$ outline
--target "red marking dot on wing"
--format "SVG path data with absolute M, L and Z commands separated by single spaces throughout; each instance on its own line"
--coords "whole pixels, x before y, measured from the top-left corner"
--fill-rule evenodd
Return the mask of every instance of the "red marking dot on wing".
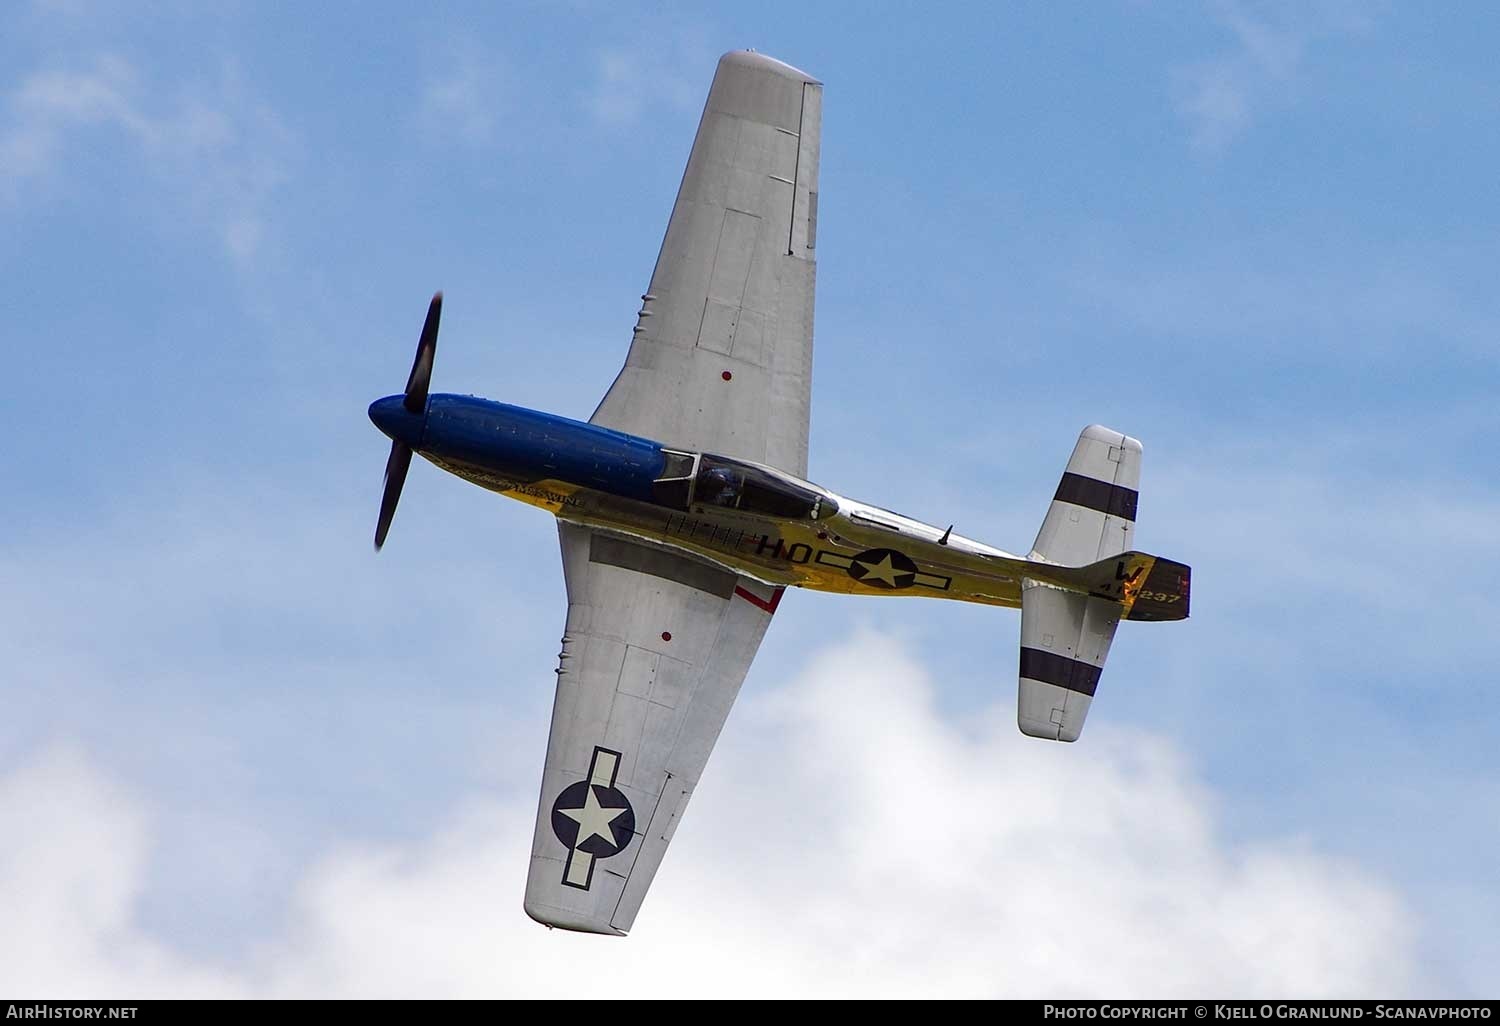
M 661 635 L 662 640 L 665 642 L 670 642 L 672 638 L 671 632 L 664 631 Z
M 724 381 L 730 381 L 732 378 L 732 373 L 727 370 L 723 371 L 721 376 Z

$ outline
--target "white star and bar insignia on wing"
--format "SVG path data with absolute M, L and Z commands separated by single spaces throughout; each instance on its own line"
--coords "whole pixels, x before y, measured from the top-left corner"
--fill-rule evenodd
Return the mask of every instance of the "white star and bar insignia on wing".
M 591 884 L 595 861 L 618 854 L 629 844 L 635 829 L 634 811 L 627 797 L 615 787 L 622 753 L 595 746 L 587 779 L 570 785 L 559 794 L 553 805 L 551 819 L 554 834 L 569 851 L 562 881 L 563 885 L 588 890 Z

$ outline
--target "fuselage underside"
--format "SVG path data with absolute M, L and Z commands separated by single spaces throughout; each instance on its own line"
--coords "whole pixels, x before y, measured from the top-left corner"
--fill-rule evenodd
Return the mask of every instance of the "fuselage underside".
M 682 552 L 768 584 L 844 593 L 925 596 L 1019 607 L 1022 576 L 1036 576 L 1036 563 L 898 514 L 844 497 L 782 471 L 748 461 L 689 451 L 565 418 L 468 396 L 433 394 L 424 416 L 406 413 L 398 396 L 376 401 L 370 416 L 386 434 L 404 441 L 433 464 L 486 489 L 547 510 L 561 519 Z

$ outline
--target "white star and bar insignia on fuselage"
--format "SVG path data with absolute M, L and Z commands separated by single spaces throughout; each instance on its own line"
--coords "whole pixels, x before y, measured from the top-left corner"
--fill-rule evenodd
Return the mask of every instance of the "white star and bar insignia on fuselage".
M 826 550 L 818 551 L 816 561 L 821 564 L 845 570 L 850 576 L 861 583 L 883 590 L 898 590 L 915 585 L 940 590 L 948 590 L 951 584 L 951 577 L 922 572 L 913 560 L 898 550 L 881 548 L 865 550 L 851 557 Z

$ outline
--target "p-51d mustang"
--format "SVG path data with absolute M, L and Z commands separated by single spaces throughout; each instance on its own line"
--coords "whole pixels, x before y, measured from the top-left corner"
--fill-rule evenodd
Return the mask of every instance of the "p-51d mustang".
M 1131 550 L 1142 446 L 1134 439 L 1096 425 L 1083 430 L 1029 556 L 1021 557 L 843 496 L 806 481 L 822 84 L 781 61 L 739 51 L 719 63 L 624 367 L 588 424 L 478 398 L 429 392 L 442 294 L 432 300 L 405 393 L 375 401 L 369 417 L 393 440 L 374 545 L 383 545 L 413 453 L 484 488 L 547 509 L 557 516 L 569 604 L 524 910 L 541 924 L 621 936 L 630 929 L 773 614 L 787 586 L 866 595 L 921 595 L 1021 608 L 1019 727 L 1026 735 L 1064 741 L 1078 738 L 1119 620 L 1185 619 L 1189 603 L 1189 567 Z

